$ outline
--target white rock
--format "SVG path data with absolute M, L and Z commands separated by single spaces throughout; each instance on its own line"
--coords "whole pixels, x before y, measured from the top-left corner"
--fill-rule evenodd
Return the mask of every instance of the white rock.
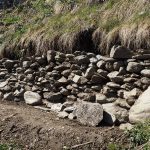
M 51 110 L 55 112 L 59 112 L 62 111 L 63 105 L 64 104 L 58 103 L 51 105 Z
M 132 124 L 128 123 L 123 123 L 125 124 L 122 124 L 119 126 L 120 130 L 131 130 L 134 126 Z
M 38 93 L 30 91 L 26 91 L 24 94 L 24 97 L 26 104 L 33 105 L 39 104 L 43 101 L 41 101 L 41 97 Z
M 64 112 L 59 112 L 58 115 L 58 117 L 63 119 L 68 117 L 69 114 L 67 112 L 63 111 Z
M 140 122 L 146 121 L 145 120 L 150 118 L 150 85 L 147 90 L 142 93 L 141 95 L 135 103 L 131 108 L 129 112 L 129 119 L 131 123 L 135 123 Z

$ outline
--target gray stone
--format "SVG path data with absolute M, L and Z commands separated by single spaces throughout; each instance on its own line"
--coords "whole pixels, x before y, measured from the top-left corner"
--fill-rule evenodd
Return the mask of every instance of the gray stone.
M 53 62 L 55 61 L 55 57 L 56 53 L 54 50 L 50 50 L 48 51 L 47 52 L 47 59 L 48 63 Z
M 30 91 L 26 91 L 24 94 L 24 99 L 26 103 L 26 104 L 33 105 L 41 104 L 42 100 L 41 102 L 41 97 L 38 93 Z
M 103 69 L 106 63 L 104 62 L 106 61 L 101 60 L 97 63 L 97 67 L 100 69 Z
M 22 87 L 19 91 L 18 88 L 16 91 L 15 89 L 14 96 L 18 97 L 22 97 L 25 91 Z
M 67 84 L 68 82 L 68 80 L 64 77 L 62 77 L 57 81 L 62 84 Z
M 50 107 L 52 111 L 57 112 L 59 112 L 63 110 L 63 105 L 60 103 L 56 103 L 58 104 L 51 104 L 51 107 Z
M 107 78 L 108 72 L 104 70 L 100 69 L 98 69 L 97 72 L 98 74 L 105 77 L 106 78 Z
M 55 93 L 51 92 L 47 92 L 43 93 L 44 100 L 45 99 L 49 100 L 48 101 L 57 103 L 61 101 L 62 101 L 63 96 L 62 95 L 60 92 Z
M 120 85 L 116 83 L 112 82 L 108 82 L 106 85 L 111 88 L 120 89 Z
M 107 98 L 104 94 L 98 93 L 96 95 L 96 102 L 100 104 L 108 103 L 107 102 Z
M 141 71 L 141 74 L 146 77 L 150 78 L 150 69 L 145 69 Z
M 67 89 L 63 88 L 60 90 L 60 93 L 66 96 L 70 93 L 69 92 Z
M 90 78 L 94 75 L 95 69 L 94 67 L 91 67 L 87 69 L 85 75 L 84 75 L 86 78 Z
M 22 66 L 24 68 L 29 68 L 31 64 L 31 62 L 29 61 L 23 61 Z
M 73 79 L 74 82 L 78 84 L 83 84 L 87 83 L 88 80 L 84 77 L 77 75 L 75 75 Z
M 115 46 L 117 45 L 113 46 L 110 52 L 110 56 L 111 58 L 120 59 L 127 59 L 132 57 L 131 51 L 125 47 L 121 46 Z
M 104 118 L 105 121 L 110 124 L 113 124 L 115 119 L 114 118 L 116 118 L 116 120 L 120 122 L 121 123 L 128 122 L 128 111 L 125 109 L 115 105 L 114 103 L 107 103 L 109 104 L 104 104 L 102 105 L 104 110 L 106 113 L 107 114 Z M 109 120 L 110 122 L 107 121 Z
M 78 102 L 76 113 L 77 119 L 81 124 L 91 126 L 96 126 L 102 121 L 103 117 L 103 109 L 101 105 L 97 103 L 81 102 L 79 104 Z
M 130 91 L 124 91 L 124 98 L 127 99 L 134 99 L 132 98 L 136 99 L 141 95 L 142 91 L 140 89 L 136 88 L 135 88 Z
M 120 130 L 124 130 L 127 131 L 128 129 L 128 131 L 132 129 L 133 129 L 134 126 L 132 124 L 128 123 L 124 123 L 120 125 L 119 128 Z
M 8 81 L 3 81 L 5 82 L 0 82 L 0 88 L 1 88 L 5 87 L 8 83 Z
M 4 100 L 13 101 L 14 100 L 14 96 L 12 92 L 11 92 L 4 94 L 3 98 Z
M 71 113 L 68 115 L 68 119 L 72 120 L 76 119 L 76 115 L 73 113 Z
M 64 119 L 68 117 L 69 114 L 67 112 L 63 111 L 64 112 L 59 112 L 57 116 L 60 118 Z
M 84 55 L 82 55 L 75 57 L 75 59 L 76 63 L 80 65 L 84 64 L 88 64 L 90 62 L 88 57 Z
M 118 98 L 115 102 L 116 105 L 122 108 L 129 110 L 130 109 L 130 105 L 127 103 L 125 99 Z
M 141 71 L 142 69 L 143 71 L 144 67 L 142 64 L 135 62 L 129 62 L 127 67 L 127 71 L 133 73 L 140 73 Z
M 77 109 L 73 106 L 69 106 L 71 107 L 67 107 L 63 110 L 66 111 L 64 112 L 71 113 Z
M 107 79 L 99 74 L 94 74 L 91 79 L 91 82 L 95 84 L 100 84 L 105 82 L 106 80 Z
M 87 93 L 80 93 L 77 95 L 81 100 L 91 102 L 95 102 L 95 94 Z
M 14 61 L 12 60 L 6 60 L 4 64 L 5 68 L 9 70 L 12 70 L 14 66 Z

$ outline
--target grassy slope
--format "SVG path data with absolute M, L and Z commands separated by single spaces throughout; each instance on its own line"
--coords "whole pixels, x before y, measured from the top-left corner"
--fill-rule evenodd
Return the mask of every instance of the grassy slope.
M 57 49 L 61 49 L 64 51 L 70 51 L 67 49 L 73 49 L 73 45 L 75 40 L 78 36 L 79 32 L 90 28 L 94 29 L 92 36 L 92 40 L 95 46 L 100 52 L 104 54 L 108 54 L 110 49 L 112 45 L 118 43 L 126 46 L 132 49 L 141 48 L 150 48 L 150 2 L 147 0 L 106 0 L 106 2 L 90 6 L 86 4 L 85 0 L 47 0 L 47 4 L 44 0 L 29 0 L 21 6 L 18 6 L 14 9 L 10 11 L 3 11 L 2 20 L 3 26 L 1 27 L 1 31 L 5 31 L 3 36 L 0 41 L 1 43 L 6 45 L 10 48 L 19 45 L 19 48 L 30 47 L 28 46 L 35 47 L 37 51 L 43 51 L 47 49 L 46 47 L 53 48 L 52 43 L 55 43 L 56 36 L 58 38 L 57 43 Z M 59 8 L 61 8 L 61 13 L 56 14 L 56 10 L 59 12 Z

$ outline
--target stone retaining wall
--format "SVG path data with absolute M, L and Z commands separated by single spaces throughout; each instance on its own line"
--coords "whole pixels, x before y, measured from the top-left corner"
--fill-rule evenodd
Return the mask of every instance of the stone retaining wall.
M 124 47 L 120 46 L 114 46 L 111 50 L 110 57 L 106 57 L 90 53 L 76 51 L 74 54 L 66 54 L 50 50 L 47 52 L 47 56 L 34 56 L 23 58 L 19 60 L 11 60 L 4 58 L 0 60 L 0 99 L 11 101 L 24 101 L 28 104 L 33 105 L 41 105 L 35 107 L 45 110 L 52 110 L 58 112 L 58 116 L 61 118 L 67 118 L 72 119 L 77 118 L 82 124 L 96 126 L 103 120 L 106 124 L 112 125 L 116 123 L 125 123 L 129 122 L 129 113 L 130 109 L 141 94 L 144 91 L 150 86 L 150 51 L 139 50 L 137 55 L 132 53 Z

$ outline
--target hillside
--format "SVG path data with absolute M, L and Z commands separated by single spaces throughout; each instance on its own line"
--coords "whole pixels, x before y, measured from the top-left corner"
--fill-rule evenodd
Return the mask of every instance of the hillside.
M 107 0 L 102 2 L 97 2 L 93 0 L 55 0 L 28 0 L 23 3 L 8 9 L 1 9 L 1 15 L 0 29 L 1 35 L 0 39 L 1 45 L 1 56 L 14 52 L 19 56 L 18 50 L 25 49 L 31 54 L 38 53 L 42 53 L 50 49 L 58 50 L 65 52 L 72 52 L 76 50 L 85 51 L 99 52 L 103 54 L 107 54 L 110 52 L 110 48 L 115 44 L 123 45 L 133 50 L 142 48 L 146 49 L 150 48 L 150 0 Z

